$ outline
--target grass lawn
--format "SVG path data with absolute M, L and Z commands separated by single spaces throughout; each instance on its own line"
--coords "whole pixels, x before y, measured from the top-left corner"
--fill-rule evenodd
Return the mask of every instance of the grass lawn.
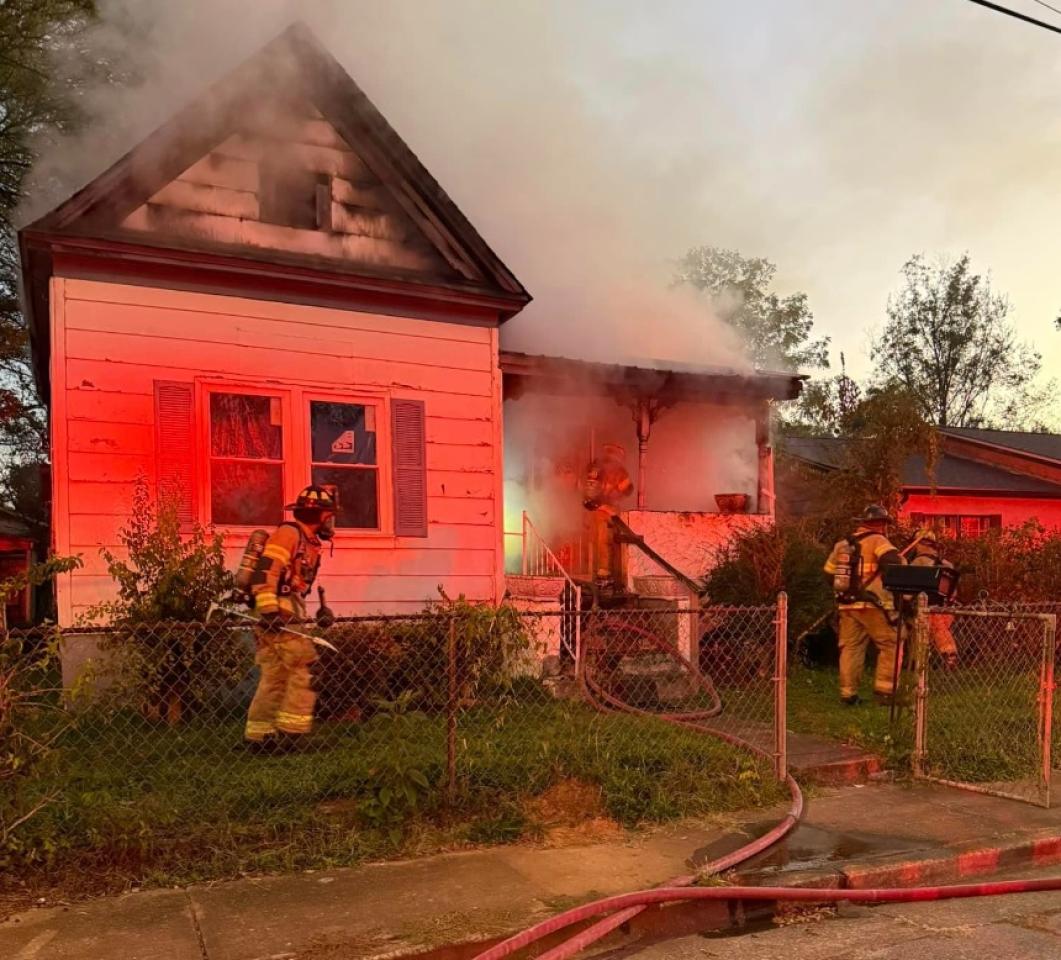
M 960 670 L 953 672 L 933 671 L 930 678 L 926 733 L 926 764 L 930 773 L 941 778 L 975 783 L 1034 782 L 1039 772 L 1041 754 L 1037 743 L 1038 677 L 1025 672 Z M 914 743 L 912 707 L 902 710 L 892 726 L 888 709 L 872 703 L 872 680 L 867 676 L 861 695 L 868 701 L 853 708 L 839 703 L 836 670 L 812 670 L 799 667 L 791 672 L 788 688 L 789 728 L 794 731 L 814 734 L 862 746 L 881 755 L 890 768 L 909 772 Z M 1061 765 L 1061 745 L 1053 743 L 1055 766 Z
M 321 723 L 304 753 L 277 757 L 250 756 L 240 749 L 242 718 L 234 716 L 222 723 L 188 722 L 176 728 L 158 727 L 127 715 L 93 726 L 88 723 L 64 742 L 51 770 L 32 785 L 37 796 L 56 792 L 60 797 L 27 825 L 23 836 L 26 856 L 37 857 L 42 871 L 75 869 L 120 881 L 172 883 L 266 871 L 355 863 L 362 859 L 423 853 L 468 844 L 511 841 L 541 832 L 528 801 L 557 783 L 573 780 L 599 788 L 601 813 L 626 826 L 752 807 L 781 800 L 785 789 L 774 781 L 768 766 L 715 739 L 652 719 L 600 713 L 579 703 L 550 701 L 466 711 L 458 724 L 456 796 L 447 804 L 445 720 L 420 713 L 380 714 L 362 723 Z

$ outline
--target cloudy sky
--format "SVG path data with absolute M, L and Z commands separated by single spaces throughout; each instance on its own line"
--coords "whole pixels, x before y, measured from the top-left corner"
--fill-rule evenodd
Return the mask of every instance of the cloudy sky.
M 100 118 L 86 144 L 65 145 L 46 159 L 70 183 L 83 180 L 202 86 L 281 28 L 295 12 L 310 23 L 537 299 L 506 331 L 508 345 L 537 352 L 710 363 L 734 363 L 734 348 L 700 304 L 666 293 L 669 263 L 694 244 L 720 245 L 775 261 L 778 291 L 806 290 L 819 328 L 858 375 L 869 373 L 867 347 L 904 261 L 914 252 L 954 255 L 966 250 L 1011 298 L 1016 326 L 1054 368 L 1061 359 L 1061 337 L 1051 326 L 1061 307 L 1058 228 L 1061 211 L 1061 37 L 1003 17 L 962 0 L 555 0 L 301 0 L 110 0 L 103 43 L 133 35 L 146 82 L 134 92 L 95 98 Z M 1006 0 L 1013 7 L 1061 24 L 1061 17 L 1034 0 Z

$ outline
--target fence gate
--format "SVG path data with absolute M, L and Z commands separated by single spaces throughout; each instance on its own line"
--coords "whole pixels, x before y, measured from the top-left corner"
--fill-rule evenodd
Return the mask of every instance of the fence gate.
M 918 618 L 915 642 L 917 681 L 914 763 L 914 776 L 978 792 L 1050 806 L 1056 617 L 1052 614 L 972 609 L 924 610 Z

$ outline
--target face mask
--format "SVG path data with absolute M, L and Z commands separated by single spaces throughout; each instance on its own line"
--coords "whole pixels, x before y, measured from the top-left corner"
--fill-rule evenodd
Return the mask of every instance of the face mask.
M 334 514 L 328 514 L 323 520 L 317 532 L 317 537 L 323 541 L 329 541 L 334 537 L 335 531 L 335 518 Z

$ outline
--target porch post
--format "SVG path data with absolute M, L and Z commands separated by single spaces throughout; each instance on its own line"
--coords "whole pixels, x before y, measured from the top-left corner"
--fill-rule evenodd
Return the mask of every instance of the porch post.
M 645 510 L 646 498 L 645 482 L 646 468 L 647 445 L 651 427 L 651 419 L 648 401 L 639 398 L 637 406 L 636 422 L 638 441 L 638 467 L 637 506 L 639 510 Z
M 772 516 L 776 514 L 776 500 L 774 480 L 774 458 L 770 432 L 770 408 L 768 403 L 762 406 L 756 419 L 756 441 L 758 457 L 758 481 L 756 513 Z

